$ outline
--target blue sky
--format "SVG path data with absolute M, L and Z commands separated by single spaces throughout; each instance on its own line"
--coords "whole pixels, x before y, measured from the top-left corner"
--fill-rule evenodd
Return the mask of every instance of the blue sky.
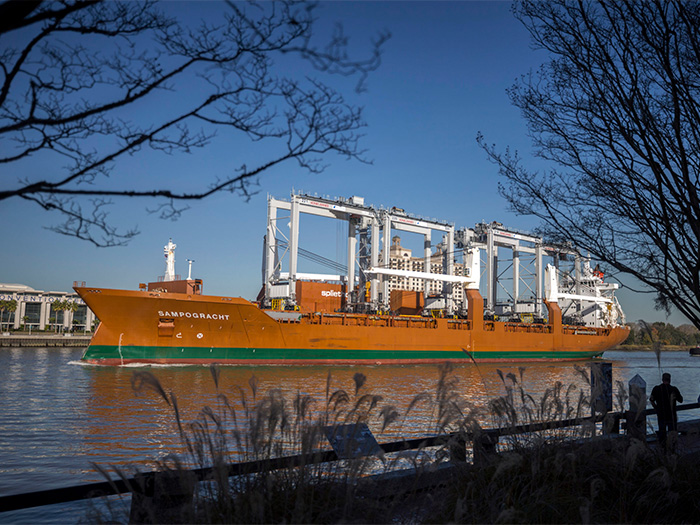
M 360 52 L 369 38 L 385 28 L 392 32 L 380 68 L 370 76 L 367 93 L 353 94 L 354 81 L 337 79 L 332 81 L 343 89 L 349 100 L 363 106 L 367 126 L 362 144 L 373 164 L 369 165 L 329 156 L 329 166 L 321 175 L 310 175 L 292 163 L 261 176 L 259 191 L 248 203 L 231 194 L 220 194 L 196 204 L 177 221 L 164 221 L 146 213 L 146 201 L 124 201 L 115 206 L 112 216 L 126 226 L 138 226 L 142 233 L 127 246 L 102 250 L 80 240 L 59 236 L 43 229 L 56 221 L 53 216 L 19 200 L 2 202 L 0 213 L 5 248 L 1 263 L 0 282 L 22 283 L 43 290 L 69 290 L 76 279 L 95 286 L 136 289 L 139 282 L 153 280 L 164 272 L 163 245 L 172 237 L 177 246 L 177 272 L 186 276 L 186 258 L 194 259 L 194 275 L 204 279 L 206 293 L 254 298 L 261 285 L 262 236 L 265 230 L 267 193 L 287 199 L 292 189 L 332 196 L 363 196 L 367 204 L 401 207 L 415 214 L 453 222 L 459 227 L 472 226 L 477 222 L 496 220 L 511 227 L 529 231 L 536 225 L 531 219 L 512 215 L 497 191 L 498 173 L 475 142 L 478 131 L 490 142 L 516 149 L 527 158 L 531 151 L 526 126 L 517 109 L 511 105 L 505 91 L 519 76 L 538 66 L 546 57 L 530 48 L 528 32 L 510 15 L 510 2 L 323 2 L 318 13 L 325 28 L 338 20 Z M 249 142 L 233 143 L 222 137 L 205 150 L 193 154 L 134 161 L 119 168 L 133 178 L 151 177 L 180 183 L 211 179 L 240 165 Z M 310 221 L 301 234 L 302 247 L 342 261 L 344 244 L 335 225 L 317 225 Z M 666 320 L 665 314 L 653 310 L 653 296 L 624 290 L 618 294 L 629 320 Z M 218 7 L 215 3 L 180 2 L 165 5 L 192 18 Z M 676 325 L 686 321 L 678 313 L 668 320 Z

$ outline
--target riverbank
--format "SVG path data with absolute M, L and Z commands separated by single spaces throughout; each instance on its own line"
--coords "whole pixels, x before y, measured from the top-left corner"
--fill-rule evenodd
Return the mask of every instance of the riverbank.
M 91 338 L 91 334 L 81 334 L 67 333 L 63 334 L 47 333 L 22 333 L 2 332 L 0 335 L 0 347 L 87 347 Z

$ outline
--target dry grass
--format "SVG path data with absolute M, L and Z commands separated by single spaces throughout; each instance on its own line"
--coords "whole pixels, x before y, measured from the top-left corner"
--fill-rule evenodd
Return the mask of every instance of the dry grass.
M 660 455 L 653 452 L 643 443 L 634 440 L 602 443 L 599 439 L 577 447 L 562 444 L 541 446 L 504 453 L 491 465 L 478 469 L 473 469 L 445 491 L 441 505 L 425 516 L 425 522 L 437 523 L 697 523 L 700 475 L 696 462 L 679 462 L 677 456 Z
M 479 410 L 459 394 L 459 385 L 449 365 L 441 366 L 435 392 L 418 394 L 403 410 L 370 393 L 364 374 L 356 373 L 350 389 L 332 390 L 330 373 L 322 401 L 300 393 L 289 401 L 277 389 L 260 393 L 254 376 L 245 388 L 235 386 L 235 403 L 224 391 L 217 368 L 212 367 L 212 379 L 217 389 L 216 404 L 204 408 L 194 421 L 182 422 L 175 394 L 167 391 L 150 372 L 136 372 L 131 382 L 137 392 L 155 392 L 171 410 L 187 454 L 162 460 L 158 469 L 175 473 L 188 484 L 185 467 L 214 467 L 210 480 L 198 484 L 192 505 L 184 505 L 186 513 L 174 518 L 155 513 L 142 519 L 153 522 L 174 521 L 213 523 L 656 523 L 696 522 L 700 492 L 700 469 L 673 456 L 654 453 L 642 442 L 622 438 L 615 440 L 591 439 L 593 425 L 504 437 L 491 461 L 474 468 L 467 462 L 449 463 L 454 442 L 446 442 L 439 447 L 395 454 L 384 454 L 229 477 L 228 463 L 312 454 L 328 447 L 325 428 L 365 422 L 379 436 L 392 427 L 402 428 L 416 407 L 428 408 L 433 417 L 426 424 L 425 435 L 456 435 L 464 439 L 479 434 L 483 426 L 502 427 L 583 417 L 590 415 L 590 399 L 585 389 L 556 383 L 540 396 L 530 395 L 523 386 L 523 368 L 517 375 L 500 373 L 504 395 L 490 401 L 487 413 Z M 90 521 L 127 521 L 123 515 L 91 514 Z M 621 384 L 617 386 L 616 409 L 621 409 L 627 401 Z M 582 377 L 588 381 L 588 370 L 578 369 Z

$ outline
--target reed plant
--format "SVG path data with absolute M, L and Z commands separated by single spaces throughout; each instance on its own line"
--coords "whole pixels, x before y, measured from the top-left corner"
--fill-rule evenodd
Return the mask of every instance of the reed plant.
M 90 521 L 117 521 L 225 523 L 621 523 L 681 523 L 697 521 L 700 492 L 700 471 L 696 462 L 678 460 L 678 456 L 652 451 L 643 441 L 594 438 L 594 423 L 586 423 L 575 429 L 555 429 L 504 436 L 488 462 L 455 461 L 455 449 L 477 439 L 487 427 L 500 428 L 578 418 L 583 420 L 591 414 L 590 379 L 587 369 L 579 368 L 580 382 L 566 386 L 556 382 L 538 397 L 527 392 L 523 368 L 517 374 L 498 372 L 504 394 L 489 401 L 486 407 L 477 407 L 460 393 L 459 383 L 451 365 L 440 366 L 434 392 L 418 393 L 405 409 L 397 407 L 370 391 L 363 373 L 355 373 L 351 387 L 334 389 L 330 372 L 327 378 L 325 396 L 320 400 L 306 394 L 286 395 L 276 388 L 261 393 L 254 375 L 246 387 L 221 385 L 220 369 L 210 368 L 216 391 L 215 403 L 202 409 L 194 421 L 184 422 L 174 393 L 166 390 L 151 372 L 137 371 L 131 381 L 136 393 L 154 392 L 171 411 L 185 454 L 163 458 L 156 466 L 186 485 L 193 483 L 189 469 L 211 466 L 207 480 L 198 484 L 192 501 L 179 516 L 164 516 L 155 505 L 150 514 L 127 517 L 103 512 L 91 514 Z M 386 435 L 400 435 L 416 410 L 424 414 L 425 434 L 445 437 L 439 446 L 389 454 L 380 451 L 320 464 L 312 460 L 328 449 L 328 434 L 364 423 L 381 442 Z M 230 476 L 229 464 L 264 461 L 271 467 Z M 616 408 L 622 410 L 626 401 L 623 385 L 617 384 Z M 297 456 L 295 465 L 276 468 L 275 458 Z M 113 468 L 125 480 L 134 475 L 133 469 Z M 107 477 L 111 473 L 99 467 Z
M 537 397 L 528 393 L 523 380 L 524 369 L 519 369 L 519 374 L 497 372 L 503 384 L 504 395 L 489 401 L 489 411 L 494 425 L 503 428 L 568 419 L 583 419 L 585 423 L 577 427 L 510 435 L 502 439 L 499 454 L 477 468 L 463 469 L 444 492 L 441 501 L 422 516 L 429 523 L 696 523 L 700 505 L 700 457 L 678 450 L 670 455 L 667 450 L 653 449 L 640 440 L 601 435 L 591 418 L 591 378 L 589 370 L 576 366 L 581 381 L 566 387 L 557 381 Z M 617 381 L 613 410 L 624 410 L 628 397 L 623 384 Z
M 677 455 L 658 454 L 638 440 L 622 440 L 605 443 L 595 440 L 584 444 L 564 443 L 542 445 L 503 452 L 493 463 L 469 471 L 446 490 L 440 505 L 424 516 L 426 522 L 435 523 L 697 523 L 700 474 L 697 458 L 685 458 L 682 462 Z

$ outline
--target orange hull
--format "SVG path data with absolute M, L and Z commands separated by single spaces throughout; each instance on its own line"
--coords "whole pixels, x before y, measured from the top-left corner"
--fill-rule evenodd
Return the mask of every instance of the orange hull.
M 557 305 L 548 305 L 551 324 L 519 324 L 483 321 L 479 292 L 469 291 L 470 319 L 440 319 L 362 314 L 337 314 L 264 311 L 255 304 L 241 298 L 147 291 L 130 291 L 93 288 L 75 288 L 79 295 L 102 321 L 83 358 L 88 362 L 105 364 L 146 363 L 317 364 L 361 363 L 365 364 L 441 362 L 445 361 L 586 359 L 597 356 L 625 340 L 629 332 L 627 328 L 595 328 L 563 326 Z

